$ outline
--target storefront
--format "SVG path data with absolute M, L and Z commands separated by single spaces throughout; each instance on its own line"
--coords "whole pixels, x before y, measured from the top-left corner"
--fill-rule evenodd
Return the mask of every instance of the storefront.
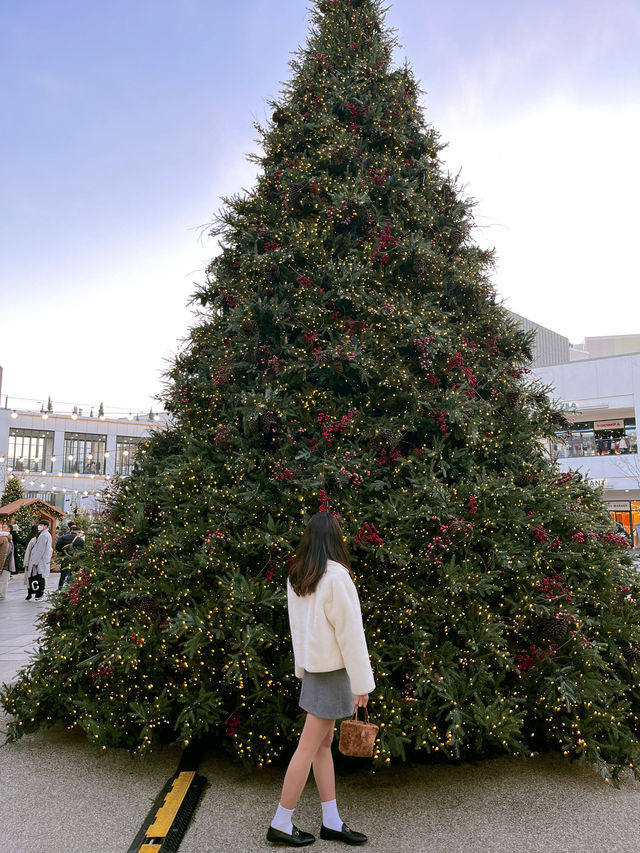
M 613 521 L 622 524 L 629 537 L 631 537 L 633 543 L 633 547 L 640 548 L 640 500 L 625 501 L 607 501 L 607 507 L 611 514 Z
M 554 455 L 559 458 L 637 454 L 637 443 L 636 422 L 635 418 L 620 418 L 616 419 L 580 422 L 576 422 L 568 430 L 556 433 L 557 437 L 551 449 Z

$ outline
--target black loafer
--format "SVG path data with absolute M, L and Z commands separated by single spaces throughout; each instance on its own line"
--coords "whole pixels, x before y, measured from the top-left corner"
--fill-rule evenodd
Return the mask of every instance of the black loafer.
M 300 830 L 293 824 L 293 833 L 289 834 L 276 829 L 270 826 L 266 837 L 267 841 L 278 844 L 284 844 L 289 846 L 298 847 L 310 845 L 317 839 L 311 834 Z
M 336 831 L 328 828 L 323 825 L 321 826 L 320 837 L 324 840 L 330 840 L 341 841 L 347 844 L 354 845 L 364 844 L 368 839 L 366 835 L 352 830 L 345 824 L 343 823 L 341 831 Z

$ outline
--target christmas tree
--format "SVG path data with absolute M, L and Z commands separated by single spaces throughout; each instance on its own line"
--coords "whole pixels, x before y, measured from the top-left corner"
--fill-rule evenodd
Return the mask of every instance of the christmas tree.
M 438 134 L 424 122 L 411 69 L 391 67 L 393 43 L 376 0 L 318 0 L 307 45 L 292 63 L 293 74 L 265 129 L 255 190 L 227 200 L 216 229 L 222 247 L 194 298 L 200 314 L 168 377 L 166 405 L 173 424 L 147 441 L 130 478 L 114 484 L 92 551 L 73 584 L 46 616 L 38 657 L 17 683 L 2 693 L 12 739 L 57 720 L 81 727 L 98 746 L 124 746 L 142 754 L 160 739 L 185 744 L 208 732 L 244 760 L 261 765 L 286 752 L 300 723 L 285 602 L 287 563 L 309 516 L 319 510 L 338 513 L 351 548 L 377 684 L 370 707 L 381 727 L 374 762 L 433 754 L 455 759 L 556 750 L 594 766 L 612 781 L 638 758 L 639 670 L 638 590 L 624 542 L 614 534 L 599 492 L 575 475 L 560 475 L 543 445 L 566 422 L 527 370 L 531 341 L 500 307 L 490 282 L 492 255 L 473 244 L 471 205 L 442 166 Z
M 12 538 L 14 546 L 14 560 L 16 573 L 22 572 L 25 549 L 31 535 L 31 530 L 37 516 L 29 506 L 22 506 L 11 518 L 11 524 L 15 526 L 12 531 Z M 15 476 L 9 476 L 6 482 L 5 488 L 0 501 L 0 506 L 5 506 L 25 497 L 20 479 Z

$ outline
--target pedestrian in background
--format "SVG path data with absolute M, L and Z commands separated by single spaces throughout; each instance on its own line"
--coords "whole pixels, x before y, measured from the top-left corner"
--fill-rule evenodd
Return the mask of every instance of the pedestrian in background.
M 61 558 L 61 565 L 58 589 L 62 589 L 67 578 L 71 570 L 70 563 L 70 559 L 74 550 L 84 549 L 85 543 L 82 529 L 77 524 L 73 523 L 69 525 L 69 531 L 57 538 L 55 546 L 55 551 Z
M 27 595 L 25 600 L 31 599 L 32 593 L 29 583 L 29 563 L 31 552 L 36 542 L 38 534 L 38 526 L 33 523 L 30 533 L 29 540 L 26 546 L 23 561 L 24 573 L 24 577 L 23 581 L 24 585 L 28 587 Z
M 51 556 L 53 552 L 51 535 L 49 531 L 49 520 L 40 518 L 37 525 L 38 533 L 34 543 L 29 552 L 27 571 L 29 591 L 27 600 L 34 594 L 36 599 L 42 599 L 46 585 L 46 579 L 50 573 Z
M 10 576 L 10 567 L 12 562 L 13 550 L 13 544 L 11 538 L 9 525 L 5 523 L 0 525 L 0 598 L 5 600 Z

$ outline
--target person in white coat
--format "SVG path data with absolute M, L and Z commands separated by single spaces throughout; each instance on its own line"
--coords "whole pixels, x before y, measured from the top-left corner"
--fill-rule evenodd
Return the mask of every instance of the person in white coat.
M 33 524 L 31 528 L 29 541 L 26 546 L 23 561 L 23 566 L 24 570 L 23 577 L 23 582 L 26 587 L 29 587 L 29 564 L 31 552 L 36 542 L 38 531 L 37 525 Z M 30 587 L 25 600 L 29 600 L 32 596 Z
M 5 599 L 7 592 L 11 569 L 11 563 L 13 552 L 13 545 L 8 524 L 2 523 L 0 526 L 0 599 Z
M 370 692 L 375 686 L 364 631 L 360 605 L 340 524 L 332 513 L 317 513 L 309 521 L 293 559 L 288 580 L 288 607 L 296 674 L 302 681 L 299 705 L 307 714 L 298 745 L 286 772 L 279 805 L 267 833 L 267 841 L 296 847 L 305 846 L 316 841 L 312 834 L 299 830 L 292 822 L 293 813 L 312 767 L 321 802 L 322 814 L 321 838 L 356 845 L 367 842 L 367 836 L 351 829 L 341 821 L 335 798 L 335 777 L 331 747 L 336 719 L 351 716 L 355 707 L 366 707 Z
M 49 531 L 49 521 L 45 519 L 40 519 L 37 526 L 38 534 L 33 546 L 29 550 L 29 554 L 26 574 L 28 578 L 29 593 L 27 599 L 34 593 L 36 599 L 42 599 L 46 584 L 46 579 L 50 573 L 50 564 L 53 551 L 51 535 Z

